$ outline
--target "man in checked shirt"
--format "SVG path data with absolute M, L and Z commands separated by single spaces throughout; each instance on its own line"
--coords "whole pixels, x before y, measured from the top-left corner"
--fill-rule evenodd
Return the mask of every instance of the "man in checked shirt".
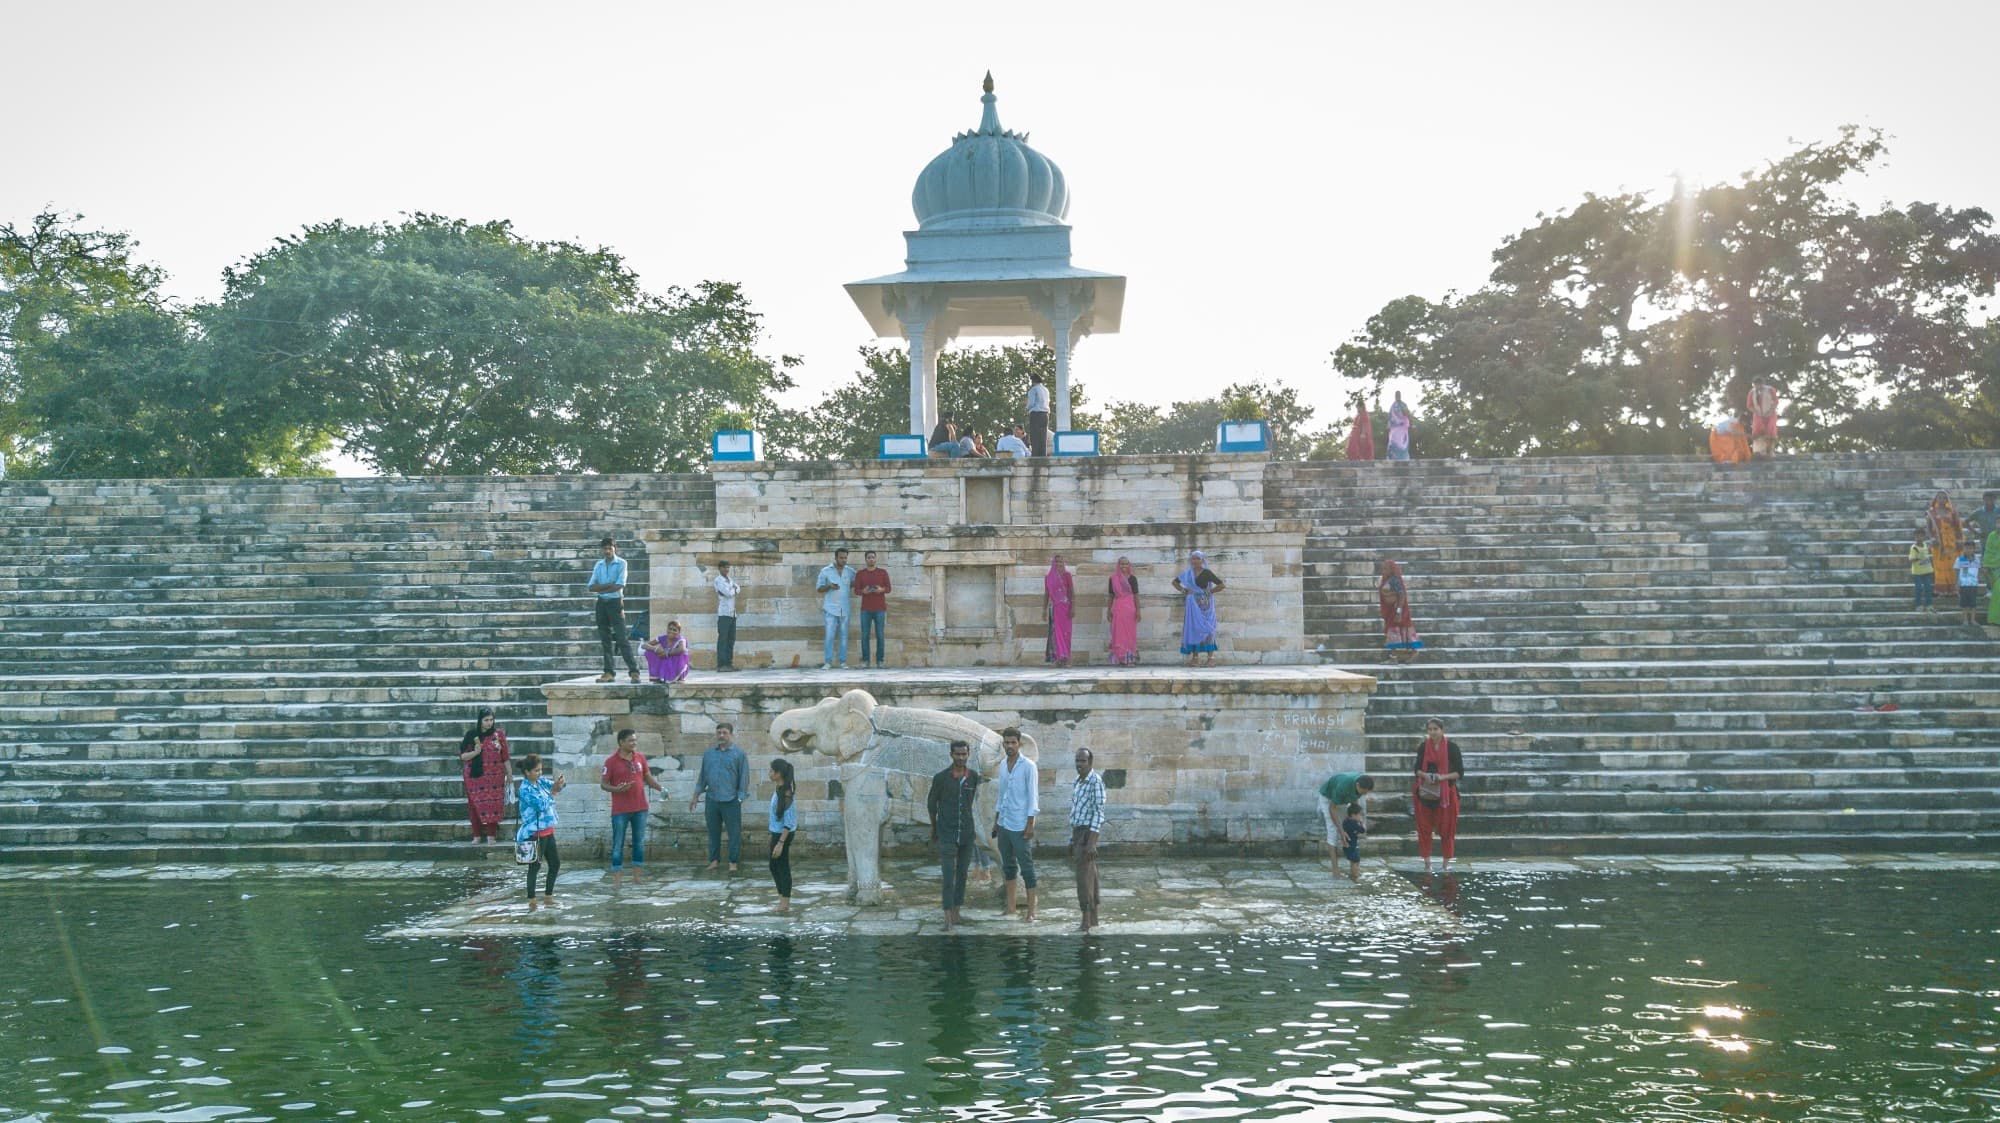
M 1088 932 L 1097 925 L 1100 896 L 1097 868 L 1097 845 L 1104 821 L 1105 789 L 1101 776 L 1094 770 L 1094 755 L 1090 749 L 1079 747 L 1074 758 L 1077 775 L 1072 791 L 1070 822 L 1072 832 L 1069 850 L 1075 869 L 1077 897 L 1081 916 L 1080 931 Z

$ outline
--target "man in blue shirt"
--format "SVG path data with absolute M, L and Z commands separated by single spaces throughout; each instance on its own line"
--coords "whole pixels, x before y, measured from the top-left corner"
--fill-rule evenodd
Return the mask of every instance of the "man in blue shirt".
M 733 724 L 719 721 L 716 728 L 716 743 L 703 754 L 695 793 L 689 804 L 690 811 L 706 796 L 705 822 L 708 842 L 708 870 L 716 870 L 721 855 L 720 840 L 725 828 L 728 835 L 728 869 L 731 874 L 737 873 L 741 852 L 741 804 L 749 795 L 747 758 L 743 750 L 733 745 Z
M 814 590 L 822 595 L 824 633 L 822 670 L 832 669 L 836 662 L 836 637 L 839 669 L 847 670 L 848 627 L 852 589 L 857 572 L 847 564 L 848 549 L 837 549 L 834 554 L 834 563 L 820 570 Z
M 595 596 L 595 622 L 601 646 L 603 671 L 596 681 L 603 683 L 615 681 L 614 648 L 623 656 L 632 684 L 642 681 L 623 619 L 623 594 L 627 576 L 627 561 L 617 554 L 615 539 L 607 536 L 600 541 L 602 556 L 593 568 L 587 590 Z

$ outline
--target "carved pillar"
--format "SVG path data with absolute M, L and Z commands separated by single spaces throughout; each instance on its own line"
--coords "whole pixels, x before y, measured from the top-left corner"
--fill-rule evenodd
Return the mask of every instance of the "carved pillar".
M 1054 429 L 1059 432 L 1071 429 L 1069 377 L 1072 342 L 1071 334 L 1073 321 L 1062 320 L 1052 323 L 1053 347 L 1056 367 L 1053 394 L 1053 417 Z
M 1088 332 L 1089 316 L 1094 300 L 1094 285 L 1073 282 L 1050 284 L 1030 301 L 1032 309 L 1048 323 L 1046 334 L 1039 336 L 1053 351 L 1056 367 L 1055 385 L 1052 390 L 1052 423 L 1055 431 L 1065 431 L 1071 427 L 1069 382 L 1071 360 L 1075 341 Z
M 909 360 L 909 376 L 910 432 L 928 436 L 938 420 L 936 358 L 948 339 L 947 327 L 942 321 L 945 302 L 932 293 L 920 290 L 898 290 L 887 298 L 889 308 L 902 324 Z

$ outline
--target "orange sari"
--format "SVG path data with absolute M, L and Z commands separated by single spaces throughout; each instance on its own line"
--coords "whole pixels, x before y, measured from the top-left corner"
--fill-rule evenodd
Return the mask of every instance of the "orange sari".
M 1940 492 L 1927 509 L 1927 519 L 1932 539 L 1932 556 L 1935 573 L 1935 591 L 1937 596 L 1955 595 L 1958 590 L 1955 564 L 1963 548 L 1962 523 L 1949 497 Z

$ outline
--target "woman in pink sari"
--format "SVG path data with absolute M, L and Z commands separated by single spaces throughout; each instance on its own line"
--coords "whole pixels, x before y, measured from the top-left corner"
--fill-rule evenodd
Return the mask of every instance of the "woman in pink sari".
M 1109 643 L 1111 662 L 1115 665 L 1136 665 L 1138 661 L 1138 627 L 1140 616 L 1137 581 L 1128 558 L 1121 556 L 1117 561 L 1116 572 L 1109 578 L 1106 617 L 1110 633 Z
M 1372 412 L 1364 398 L 1357 401 L 1357 411 L 1346 446 L 1346 458 L 1350 461 L 1372 461 L 1375 457 L 1375 450 L 1372 427 Z
M 1048 640 L 1044 659 L 1058 667 L 1068 667 L 1071 657 L 1074 593 L 1073 577 L 1064 566 L 1061 554 L 1053 554 L 1044 582 L 1044 605 L 1048 626 Z

